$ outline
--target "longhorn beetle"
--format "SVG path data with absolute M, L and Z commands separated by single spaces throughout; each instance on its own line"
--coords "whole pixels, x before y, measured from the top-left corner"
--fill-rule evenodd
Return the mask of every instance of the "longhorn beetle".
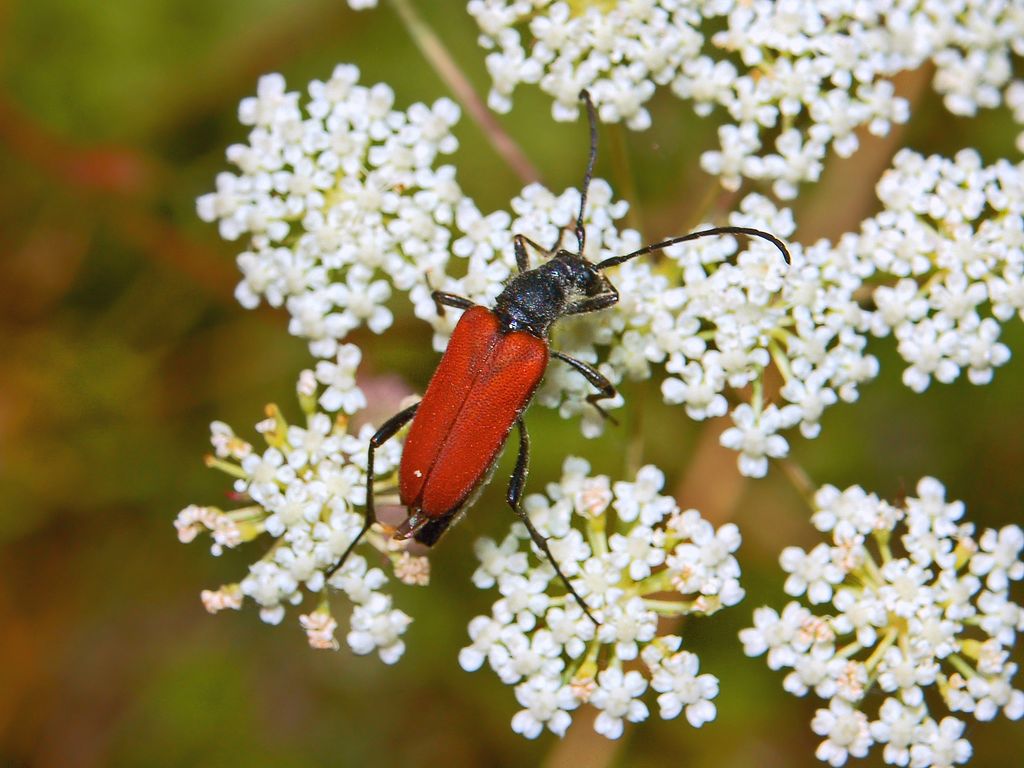
M 615 386 L 592 365 L 549 347 L 550 328 L 560 317 L 607 309 L 619 301 L 619 293 L 603 272 L 609 268 L 678 243 L 713 235 L 734 234 L 764 238 L 777 247 L 789 264 L 788 248 L 775 236 L 754 228 L 722 226 L 669 239 L 592 264 L 583 256 L 586 233 L 582 223 L 597 153 L 596 111 L 586 89 L 579 94 L 588 114 L 590 147 L 575 230 L 577 252 L 560 249 L 561 239 L 548 251 L 521 234 L 514 237 L 514 252 L 519 274 L 510 279 L 490 310 L 456 295 L 434 290 L 432 297 L 440 314 L 446 306 L 464 311 L 422 399 L 386 421 L 370 440 L 367 463 L 367 494 L 364 526 L 326 576 L 337 571 L 376 520 L 374 497 L 374 451 L 412 421 L 399 466 L 399 496 L 410 515 L 394 532 L 395 539 L 412 539 L 432 547 L 471 504 L 488 479 L 513 426 L 518 428 L 519 452 L 507 491 L 506 501 L 525 526 L 535 545 L 542 551 L 569 592 L 591 620 L 598 623 L 553 558 L 546 540 L 535 528 L 521 504 L 528 470 L 529 440 L 522 416 L 540 383 L 551 356 L 571 366 L 598 390 L 585 398 L 606 418 L 610 418 L 597 402 L 616 396 Z M 536 268 L 530 268 L 527 246 L 551 258 Z

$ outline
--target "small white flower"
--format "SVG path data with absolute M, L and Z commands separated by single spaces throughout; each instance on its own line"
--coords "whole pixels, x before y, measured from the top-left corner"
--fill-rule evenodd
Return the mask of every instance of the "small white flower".
M 601 671 L 597 677 L 598 686 L 589 699 L 590 704 L 601 711 L 595 720 L 594 727 L 597 732 L 611 739 L 618 739 L 623 733 L 623 721 L 640 722 L 648 717 L 648 707 L 638 698 L 647 690 L 648 683 L 639 672 L 634 670 L 625 673 L 615 668 Z
M 694 727 L 699 727 L 715 718 L 718 710 L 710 700 L 717 696 L 719 689 L 718 678 L 709 674 L 699 674 L 699 658 L 690 652 L 679 652 L 661 662 L 655 670 L 652 679 L 652 688 L 660 693 L 658 700 L 662 719 L 672 719 L 685 709 L 687 720 Z
M 568 685 L 559 685 L 549 677 L 535 676 L 515 687 L 516 700 L 524 707 L 512 719 L 512 730 L 530 739 L 537 738 L 545 727 L 562 737 L 572 720 L 568 712 L 576 708 L 579 703 Z
M 828 763 L 832 766 L 843 766 L 849 757 L 865 757 L 872 743 L 872 739 L 867 718 L 862 712 L 852 708 L 847 702 L 840 699 L 833 699 L 828 709 L 818 709 L 810 727 L 815 733 L 826 738 L 817 748 L 815 754 L 818 759 Z
M 496 578 L 506 573 L 523 574 L 527 568 L 527 560 L 526 553 L 518 550 L 519 540 L 512 534 L 508 534 L 499 547 L 491 539 L 485 538 L 479 539 L 474 546 L 475 553 L 481 564 L 474 573 L 472 578 L 474 585 L 482 589 L 488 588 L 496 584 Z
M 779 410 L 773 404 L 759 414 L 749 405 L 745 403 L 734 409 L 732 416 L 735 426 L 723 431 L 720 441 L 723 446 L 740 452 L 739 467 L 742 474 L 752 477 L 763 477 L 767 472 L 769 458 L 782 458 L 788 453 L 788 442 L 776 431 L 793 425 L 795 412 L 786 408 Z
M 947 717 L 937 724 L 929 719 L 922 724 L 917 743 L 910 748 L 911 766 L 934 766 L 934 768 L 948 768 L 965 763 L 970 759 L 973 750 L 969 742 L 961 737 L 965 726 L 963 722 L 951 717 Z
M 395 664 L 404 652 L 405 646 L 401 638 L 411 621 L 410 617 L 400 610 L 392 609 L 390 597 L 376 592 L 365 604 L 356 606 L 352 613 L 351 628 L 346 639 L 353 652 L 360 655 L 366 655 L 376 650 L 382 661 L 387 664 Z
M 840 583 L 845 575 L 832 561 L 830 548 L 824 544 L 820 544 L 808 553 L 797 547 L 786 547 L 780 555 L 780 563 L 784 571 L 791 574 L 787 580 L 784 588 L 787 594 L 797 597 L 806 593 L 810 602 L 815 605 L 827 602 L 833 597 L 833 585 Z

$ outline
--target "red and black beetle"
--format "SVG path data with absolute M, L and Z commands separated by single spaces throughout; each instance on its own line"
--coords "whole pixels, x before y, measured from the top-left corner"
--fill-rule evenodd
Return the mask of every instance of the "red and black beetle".
M 440 313 L 446 307 L 466 310 L 457 324 L 445 352 L 421 400 L 385 422 L 370 440 L 367 465 L 368 482 L 365 525 L 327 576 L 338 570 L 376 519 L 373 490 L 374 451 L 412 420 L 398 471 L 400 499 L 410 515 L 394 532 L 395 539 L 411 539 L 431 547 L 472 503 L 478 490 L 485 484 L 514 425 L 519 429 L 519 453 L 507 492 L 507 502 L 526 527 L 534 543 L 545 554 L 567 589 L 593 621 L 593 617 L 554 559 L 543 536 L 534 527 L 521 504 L 528 467 L 529 441 L 522 415 L 541 381 L 551 356 L 572 366 L 598 390 L 586 399 L 605 415 L 597 401 L 616 396 L 614 385 L 591 365 L 549 347 L 550 326 L 562 316 L 591 312 L 611 307 L 620 299 L 617 290 L 601 272 L 626 261 L 678 243 L 712 235 L 733 234 L 761 237 L 773 243 L 789 263 L 788 250 L 778 238 L 761 230 L 730 226 L 713 228 L 652 244 L 633 252 L 594 263 L 584 259 L 585 232 L 583 216 L 597 152 L 596 114 L 588 92 L 579 94 L 586 106 L 590 132 L 590 150 L 575 230 L 578 248 L 575 253 L 559 248 L 545 249 L 520 234 L 513 238 L 518 274 L 510 280 L 490 310 L 456 295 L 435 291 L 432 296 Z M 526 246 L 550 257 L 545 263 L 531 270 Z

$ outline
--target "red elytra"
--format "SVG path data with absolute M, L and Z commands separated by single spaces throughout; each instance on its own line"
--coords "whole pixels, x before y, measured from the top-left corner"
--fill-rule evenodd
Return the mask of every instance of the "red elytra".
M 547 367 L 549 351 L 547 342 L 523 331 L 504 332 L 496 315 L 482 306 L 474 306 L 465 312 L 456 326 L 446 351 L 425 392 L 405 442 L 399 473 L 401 502 L 414 517 L 418 511 L 427 518 L 441 518 L 462 506 L 484 479 L 504 444 L 517 418 L 527 406 Z

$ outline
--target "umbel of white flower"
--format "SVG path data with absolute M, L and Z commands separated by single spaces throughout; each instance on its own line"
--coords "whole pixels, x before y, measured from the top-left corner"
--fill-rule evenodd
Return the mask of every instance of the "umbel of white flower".
M 1002 161 L 985 168 L 973 151 L 949 160 L 903 151 L 877 188 L 885 210 L 836 243 L 792 244 L 793 264 L 787 268 L 770 244 L 719 239 L 670 248 L 659 262 L 636 259 L 617 268 L 613 277 L 623 299 L 599 316 L 565 320 L 555 329 L 559 348 L 595 363 L 612 383 L 645 378 L 663 365 L 662 397 L 697 420 L 725 415 L 730 392 L 740 399 L 721 442 L 739 452 L 741 473 L 764 476 L 770 459 L 787 455 L 790 445 L 783 433 L 798 425 L 805 438 L 817 436 L 823 411 L 837 402 L 857 400 L 860 385 L 878 375 L 878 362 L 867 350 L 869 336 L 894 334 L 908 366 L 903 380 L 919 392 L 934 378 L 947 383 L 965 369 L 971 381 L 983 385 L 1010 354 L 999 340 L 1000 324 L 1024 313 L 1024 263 L 1018 242 L 1024 204 L 1022 167 Z M 569 188 L 559 195 L 532 184 L 511 201 L 511 212 L 482 213 L 457 185 L 454 166 L 435 167 L 437 158 L 457 148 L 450 131 L 459 111 L 449 100 L 397 111 L 387 85 L 359 86 L 357 68 L 339 65 L 329 81 L 310 83 L 306 105 L 274 74 L 261 79 L 257 96 L 242 101 L 241 121 L 252 127 L 248 144 L 229 147 L 228 156 L 241 172 L 218 175 L 218 191 L 199 198 L 198 211 L 229 239 L 248 238 L 237 260 L 244 275 L 236 294 L 246 307 L 263 300 L 289 308 L 291 332 L 309 339 L 312 352 L 329 358 L 350 331 L 362 324 L 381 334 L 394 319 L 384 304 L 396 291 L 409 297 L 416 315 L 433 324 L 437 348 L 444 347 L 455 313 L 439 316 L 430 294 L 435 287 L 489 305 L 514 269 L 512 236 L 519 232 L 541 243 L 556 243 L 579 209 L 579 192 Z M 602 180 L 594 181 L 586 212 L 587 254 L 593 261 L 637 249 L 639 233 L 616 228 L 627 207 Z M 589 383 L 567 367 L 551 366 L 536 401 L 580 420 L 585 435 L 597 435 L 604 423 L 586 401 Z M 792 215 L 753 193 L 727 218 L 730 225 L 760 228 L 789 239 L 796 233 Z M 773 367 L 784 381 L 774 403 L 765 399 L 763 383 Z
M 352 605 L 347 643 L 357 655 L 376 652 L 385 663 L 395 663 L 405 651 L 402 636 L 412 619 L 394 606 L 392 596 L 383 590 L 390 580 L 382 568 L 374 566 L 358 551 L 328 581 L 325 576 L 362 528 L 366 495 L 366 454 L 373 427 L 367 424 L 357 435 L 348 432 L 348 416 L 365 407 L 365 396 L 355 384 L 355 370 L 361 356 L 356 346 L 342 345 L 334 362 L 323 361 L 300 375 L 297 391 L 306 426 L 288 424 L 276 406 L 268 406 L 268 416 L 255 427 L 267 444 L 262 453 L 221 421 L 211 424 L 213 452 L 206 463 L 234 478 L 233 491 L 244 503 L 234 510 L 192 505 L 181 511 L 175 522 L 180 541 L 190 542 L 203 532 L 212 536 L 212 554 L 250 542 L 265 543 L 262 553 L 239 582 L 202 592 L 203 603 L 210 612 L 241 608 L 245 597 L 256 603 L 265 622 L 278 625 L 285 616 L 286 606 L 310 605 L 298 620 L 313 648 L 337 649 L 337 625 L 331 603 L 332 588 L 345 594 Z M 388 563 L 395 576 L 405 584 L 427 584 L 429 569 L 425 557 L 413 557 L 375 528 L 362 548 Z M 396 442 L 376 452 L 377 487 L 383 494 L 394 488 L 393 471 L 398 462 L 400 447 Z
M 529 536 L 519 523 L 501 544 L 483 538 L 475 545 L 480 564 L 472 579 L 479 588 L 499 591 L 490 616 L 478 616 L 469 623 L 470 644 L 458 656 L 463 668 L 474 671 L 486 662 L 504 683 L 512 685 L 521 708 L 512 718 L 512 730 L 534 739 L 546 728 L 561 736 L 572 722 L 572 713 L 584 702 L 599 711 L 593 728 L 612 740 L 622 735 L 624 723 L 645 720 L 649 714 L 644 694 L 653 689 L 661 718 L 672 719 L 683 713 L 694 728 L 716 717 L 717 677 L 699 671 L 699 657 L 683 649 L 680 636 L 658 633 L 658 617 L 708 615 L 742 600 L 739 565 L 733 555 L 741 542 L 737 527 L 729 523 L 716 530 L 694 510 L 680 511 L 672 498 L 660 494 L 665 476 L 653 465 L 640 469 L 634 482 L 612 482 L 605 476 L 591 476 L 587 461 L 571 457 L 565 460 L 561 482 L 547 486 L 547 495 L 533 494 L 524 503 L 536 527 L 547 537 L 553 555 L 600 625 L 596 627 L 564 588 L 549 563 L 532 552 Z M 623 664 L 640 660 L 626 672 Z
M 894 94 L 893 75 L 931 62 L 935 67 L 933 85 L 951 112 L 964 116 L 1008 102 L 1018 123 L 1024 123 L 1024 91 L 1013 77 L 1011 56 L 1024 54 L 1024 17 L 1016 3 L 979 0 L 939 4 L 914 0 L 735 0 L 624 2 L 548 0 L 469 0 L 468 9 L 478 23 L 492 85 L 488 104 L 497 111 L 509 111 L 518 84 L 535 84 L 553 98 L 552 113 L 556 120 L 575 120 L 578 108 L 577 93 L 588 88 L 604 122 L 622 122 L 641 131 L 652 123 L 645 105 L 658 88 L 665 88 L 692 105 L 697 114 L 720 116 L 720 149 L 704 153 L 700 164 L 730 189 L 737 189 L 744 178 L 770 182 L 779 198 L 794 198 L 799 183 L 817 181 L 828 149 L 845 158 L 858 149 L 858 128 L 879 136 L 909 117 L 909 103 Z
M 739 633 L 747 656 L 765 655 L 770 668 L 788 670 L 782 686 L 797 697 L 811 693 L 828 702 L 828 709 L 819 709 L 810 726 L 823 739 L 816 752 L 818 758 L 836 767 L 851 757 L 864 757 L 873 745 L 880 745 L 885 763 L 918 768 L 964 764 L 972 753 L 963 722 L 949 711 L 988 721 L 1000 714 L 1015 720 L 1024 716 L 1024 693 L 1011 685 L 1018 666 L 1009 659 L 1018 632 L 1024 629 L 1024 609 L 1010 598 L 1009 585 L 1024 578 L 1024 532 L 1016 524 L 975 534 L 974 525 L 962 521 L 964 504 L 946 501 L 943 485 L 931 477 L 917 484 L 917 494 L 898 508 L 855 486 L 842 491 L 827 485 L 816 493 L 813 524 L 832 538 L 808 552 L 789 546 L 781 556 L 787 594 L 804 599 L 788 603 L 780 613 L 765 606 L 754 612 L 754 626 Z

